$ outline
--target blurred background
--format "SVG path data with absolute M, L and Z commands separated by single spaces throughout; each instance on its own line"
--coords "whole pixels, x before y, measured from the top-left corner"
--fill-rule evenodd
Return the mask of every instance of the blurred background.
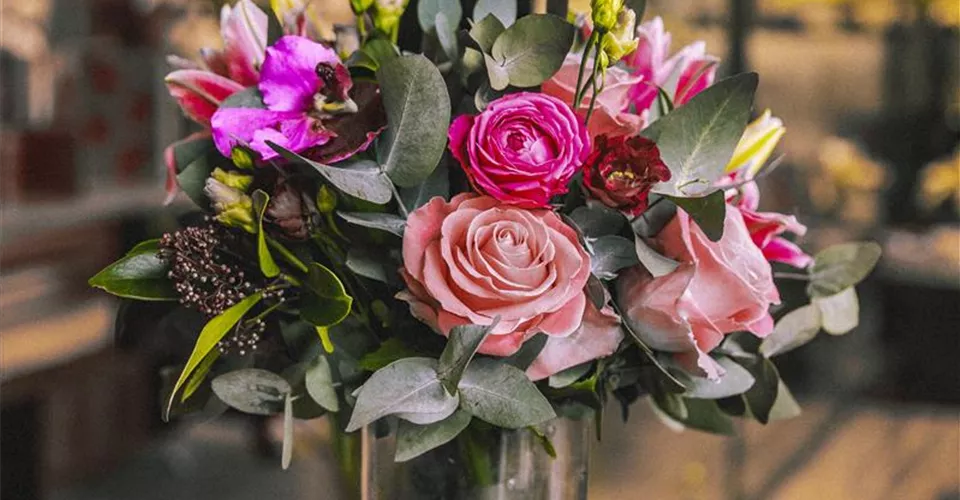
M 768 107 L 786 123 L 782 166 L 764 181 L 765 207 L 798 215 L 812 229 L 801 243 L 811 251 L 841 240 L 875 239 L 884 245 L 884 257 L 875 275 L 860 287 L 862 325 L 842 338 L 821 334 L 817 341 L 778 360 L 783 376 L 805 408 L 800 418 L 764 427 L 752 422 L 741 427 L 737 439 L 673 431 L 662 425 L 644 403 L 637 404 L 625 424 L 616 411 L 606 412 L 604 441 L 595 444 L 590 480 L 590 499 L 960 499 L 960 87 L 958 81 L 960 4 L 953 0 L 650 0 L 646 16 L 662 15 L 676 49 L 696 39 L 706 40 L 709 53 L 722 58 L 721 74 L 758 70 L 761 76 L 757 112 Z M 218 0 L 10 0 L 0 3 L 0 214 L 0 452 L 0 495 L 4 500 L 249 499 L 337 499 L 337 476 L 330 459 L 330 429 L 324 420 L 299 423 L 294 465 L 286 472 L 280 470 L 277 424 L 230 414 L 212 421 L 199 418 L 161 424 L 157 399 L 160 368 L 179 361 L 164 339 L 145 339 L 128 346 L 113 345 L 115 301 L 86 287 L 86 279 L 138 241 L 172 228 L 189 203 L 179 199 L 164 208 L 162 148 L 191 130 L 163 86 L 166 53 L 190 57 L 219 44 Z M 332 36 L 334 24 L 352 20 L 347 0 L 315 0 L 311 11 Z M 534 8 L 554 10 L 566 4 L 552 0 Z M 570 7 L 584 9 L 586 0 L 575 0 Z

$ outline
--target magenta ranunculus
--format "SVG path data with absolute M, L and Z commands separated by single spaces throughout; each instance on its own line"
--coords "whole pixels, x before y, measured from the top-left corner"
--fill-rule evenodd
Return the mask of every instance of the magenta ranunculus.
M 566 193 L 568 183 L 590 153 L 590 138 L 582 122 L 565 103 L 554 97 L 541 93 L 521 92 L 504 96 L 490 103 L 483 112 L 475 116 L 463 115 L 454 120 L 449 129 L 450 148 L 454 156 L 461 164 L 474 188 L 505 203 L 527 208 L 547 207 L 553 196 Z
M 726 334 L 738 331 L 748 331 L 762 337 L 772 332 L 774 323 L 768 311 L 769 306 L 781 302 L 773 280 L 771 267 L 752 239 L 739 209 L 728 204 L 722 240 L 713 243 L 682 209 L 657 237 L 665 255 L 682 263 L 674 272 L 654 279 L 646 270 L 638 267 L 621 274 L 617 285 L 626 318 L 646 343 L 656 350 L 676 353 L 676 359 L 692 372 L 715 379 L 722 375 L 723 370 L 707 353 L 719 345 Z
M 490 325 L 497 316 L 499 321 L 478 352 L 505 357 L 516 352 L 524 342 L 542 331 L 549 336 L 545 356 L 532 372 L 539 378 L 570 366 L 612 353 L 620 341 L 619 333 L 613 330 L 610 312 L 590 311 L 583 288 L 590 274 L 590 258 L 578 241 L 577 234 L 552 211 L 524 209 L 504 204 L 491 197 L 464 193 L 447 202 L 438 196 L 409 216 L 403 239 L 403 275 L 408 288 L 397 297 L 409 302 L 412 315 L 446 336 L 454 326 L 467 324 Z

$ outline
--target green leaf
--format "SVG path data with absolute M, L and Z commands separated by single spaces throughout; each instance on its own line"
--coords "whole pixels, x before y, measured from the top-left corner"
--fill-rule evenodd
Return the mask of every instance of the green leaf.
M 492 15 L 505 26 L 510 26 L 516 21 L 517 15 L 517 2 L 514 0 L 478 0 L 474 7 L 472 18 L 475 20 L 484 20 L 488 15 Z
M 479 49 L 480 52 L 490 54 L 497 39 L 506 29 L 505 24 L 497 17 L 493 15 L 489 15 L 482 18 L 473 17 L 480 20 L 473 25 L 469 31 L 469 37 L 477 43 L 475 49 Z
M 292 393 L 287 393 L 284 402 L 283 435 L 281 461 L 282 470 L 287 470 L 291 462 L 294 442 L 294 424 L 293 419 L 294 417 Z
M 790 351 L 807 343 L 813 339 L 821 328 L 821 317 L 820 310 L 814 305 L 810 304 L 791 311 L 778 320 L 772 333 L 766 337 L 760 345 L 759 351 L 763 356 L 770 358 Z
M 396 215 L 386 213 L 368 212 L 337 212 L 339 216 L 349 223 L 364 227 L 386 231 L 398 236 L 402 237 L 404 229 L 406 224 L 406 220 Z
M 549 437 L 540 429 L 535 426 L 528 426 L 528 429 L 534 436 L 541 445 L 545 452 L 553 459 L 557 459 L 557 453 L 555 448 Z M 597 419 L 601 418 L 598 414 Z
M 411 55 L 397 58 L 386 63 L 378 70 L 377 74 L 389 127 L 379 136 L 377 149 L 378 157 L 385 173 L 397 186 L 410 187 L 418 185 L 430 176 L 443 154 L 447 140 L 447 131 L 450 121 L 450 100 L 444 80 L 435 65 L 421 55 Z
M 747 123 L 758 81 L 756 73 L 746 73 L 727 78 L 709 87 L 675 110 L 659 119 L 644 130 L 641 134 L 656 142 L 663 160 L 672 172 L 671 180 L 654 185 L 653 192 L 680 197 L 695 197 L 704 196 L 716 190 L 713 183 L 720 178 L 740 139 Z
M 720 409 L 716 401 L 705 399 L 686 399 L 685 402 L 688 416 L 680 422 L 686 427 L 712 433 L 730 436 L 735 435 L 736 432 L 731 418 Z
M 116 296 L 140 300 L 162 301 L 169 300 L 176 300 L 180 297 L 175 290 L 172 282 L 167 276 L 169 269 L 168 264 L 159 258 L 159 239 L 143 241 L 134 247 L 123 257 L 99 272 L 89 280 L 89 285 L 99 288 Z
M 394 337 L 390 337 L 381 344 L 375 351 L 365 355 L 359 362 L 359 367 L 364 370 L 374 372 L 400 359 L 414 357 L 418 356 L 419 353 L 406 345 L 398 338 Z
M 397 432 L 397 444 L 395 458 L 395 462 L 404 462 L 417 457 L 452 440 L 464 430 L 473 418 L 467 411 L 459 410 L 443 420 L 427 425 L 420 426 L 403 421 L 399 422 Z
M 559 17 L 547 14 L 531 14 L 518 20 L 498 37 L 492 48 L 491 55 L 498 65 L 506 74 L 511 85 L 524 88 L 537 86 L 553 76 L 560 68 L 572 44 L 575 33 L 575 27 Z M 492 84 L 493 89 L 498 89 L 497 85 Z
M 462 407 L 473 415 L 491 424 L 507 428 L 520 428 L 539 423 L 556 417 L 555 412 L 547 400 L 521 370 L 491 358 L 481 358 L 475 360 L 467 366 L 459 385 Z
M 430 31 L 436 28 L 435 24 L 437 15 L 442 13 L 453 27 L 457 25 L 462 17 L 462 10 L 459 0 L 418 0 L 417 5 L 417 15 L 420 26 L 425 33 Z
M 314 262 L 309 265 L 308 276 L 304 284 L 307 292 L 300 300 L 300 312 L 301 318 L 318 327 L 327 327 L 335 325 L 347 317 L 351 309 L 353 298 L 347 294 L 342 283 L 335 273 L 321 264 Z
M 584 291 L 590 301 L 598 310 L 602 310 L 609 299 L 609 295 L 605 286 L 599 278 L 593 274 L 589 275 Z
M 793 418 L 801 414 L 801 408 L 786 385 L 780 380 L 778 387 L 776 400 L 769 414 L 769 421 L 784 420 Z
M 395 46 L 386 39 L 378 38 L 374 38 L 367 41 L 360 50 L 354 53 L 348 62 L 351 67 L 356 66 L 362 67 L 374 72 L 384 63 L 400 56 Z
M 584 206 L 578 207 L 571 212 L 569 217 L 581 231 L 583 235 L 589 238 L 598 238 L 604 236 L 619 234 L 626 221 L 623 215 L 619 212 L 595 202 L 589 202 Z
M 550 388 L 563 388 L 572 384 L 581 378 L 589 372 L 593 365 L 593 361 L 589 361 L 566 369 L 549 377 L 548 384 Z
M 304 381 L 307 392 L 312 399 L 322 407 L 327 410 L 333 412 L 339 411 L 339 403 L 335 389 L 333 384 L 334 382 L 329 363 L 326 356 L 320 355 L 316 359 L 310 366 L 306 372 Z
M 207 180 L 216 167 L 215 165 L 217 161 L 224 161 L 215 148 L 197 157 L 183 168 L 176 176 L 178 186 L 198 207 L 206 211 L 209 210 L 210 202 L 204 190 Z
M 215 378 L 211 385 L 214 392 L 220 400 L 232 407 L 245 413 L 263 415 L 271 415 L 279 412 L 283 407 L 286 396 L 291 393 L 292 387 L 283 377 L 267 370 L 253 368 L 230 371 Z
M 263 228 L 263 219 L 270 200 L 269 194 L 259 189 L 253 193 L 252 198 L 258 221 L 257 247 L 258 259 L 261 272 L 268 278 L 272 278 L 280 275 L 280 269 L 273 258 L 267 245 L 265 232 Z
M 724 227 L 726 207 L 725 195 L 721 189 L 703 197 L 693 198 L 684 198 L 672 196 L 665 196 L 671 201 L 686 212 L 696 223 L 710 240 L 716 242 L 722 238 Z
M 634 242 L 620 236 L 608 235 L 599 238 L 592 242 L 593 256 L 591 264 L 593 274 L 602 279 L 611 280 L 615 279 L 620 270 L 640 264 Z
M 859 305 L 858 298 L 855 288 L 851 287 L 838 293 L 827 297 L 817 296 L 812 298 L 813 305 L 819 310 L 823 329 L 828 333 L 834 335 L 842 335 L 854 329 L 859 323 Z
M 397 200 L 410 212 L 425 205 L 435 197 L 447 198 L 450 194 L 449 171 L 445 163 L 441 162 L 437 167 L 425 181 L 416 186 L 399 189 L 400 200 Z
M 257 86 L 251 86 L 232 94 L 222 101 L 220 105 L 221 108 L 242 108 L 265 109 L 266 105 L 264 104 L 262 95 Z
M 518 351 L 511 356 L 503 359 L 503 362 L 522 370 L 526 370 L 539 355 L 548 340 L 547 334 L 539 333 L 532 338 L 523 343 Z
M 457 399 L 443 388 L 437 373 L 437 361 L 429 358 L 405 358 L 394 362 L 372 374 L 358 391 L 356 405 L 345 431 L 351 432 L 371 423 L 387 415 L 403 413 L 413 414 L 420 413 L 435 413 L 447 407 L 451 399 Z
M 758 421 L 764 424 L 768 423 L 772 409 L 777 398 L 780 381 L 779 375 L 775 366 L 769 359 L 762 357 L 754 357 L 750 359 L 737 358 L 740 363 L 755 377 L 756 383 L 743 395 L 750 411 Z
M 190 398 L 200 387 L 206 376 L 210 371 L 213 365 L 220 356 L 219 350 L 213 350 L 207 354 L 191 375 L 185 385 L 181 396 L 180 401 L 183 402 Z
M 437 37 L 442 49 L 450 62 L 459 60 L 459 47 L 456 35 L 456 27 L 460 20 L 453 21 L 442 12 L 438 12 L 436 16 L 435 25 Z
M 395 268 L 391 268 L 389 272 L 385 265 L 375 259 L 368 253 L 354 248 L 349 250 L 345 262 L 348 269 L 358 275 L 366 278 L 385 283 L 389 283 L 388 273 L 396 273 Z
M 675 217 L 677 209 L 676 205 L 672 203 L 665 203 L 661 202 L 663 196 L 653 193 L 650 197 L 651 202 L 646 211 L 639 217 L 631 221 L 631 226 L 635 234 L 639 235 L 645 238 L 655 238 L 666 225 Z
M 385 177 L 376 163 L 370 160 L 354 159 L 339 163 L 335 166 L 330 166 L 308 159 L 271 142 L 266 140 L 267 145 L 289 161 L 297 163 L 304 163 L 312 167 L 334 186 L 345 193 L 351 196 L 377 204 L 387 204 L 392 197 L 392 188 L 389 180 Z
M 729 358 L 724 356 L 715 358 L 719 365 L 723 367 L 725 373 L 720 379 L 715 381 L 708 378 L 688 375 L 681 378 L 687 388 L 684 397 L 695 399 L 718 399 L 746 393 L 753 385 L 756 379 L 747 370 Z
M 679 263 L 669 258 L 664 256 L 649 246 L 641 235 L 636 235 L 635 240 L 635 249 L 638 259 L 645 269 L 655 278 L 667 275 L 675 270 L 679 267 Z
M 486 337 L 499 321 L 499 316 L 489 325 L 484 326 L 478 325 L 462 325 L 451 328 L 447 343 L 440 357 L 439 362 L 438 374 L 445 388 L 451 393 L 455 393 L 459 382 L 468 364 Z
M 882 252 L 880 246 L 873 242 L 856 242 L 832 246 L 818 253 L 814 258 L 814 262 L 810 269 L 811 281 L 806 290 L 811 297 L 821 297 L 835 295 L 857 284 L 868 276 L 879 260 Z

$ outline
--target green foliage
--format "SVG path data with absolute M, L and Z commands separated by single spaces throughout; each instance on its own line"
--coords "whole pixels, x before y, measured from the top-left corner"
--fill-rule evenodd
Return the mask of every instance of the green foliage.
M 262 299 L 262 294 L 258 292 L 245 298 L 208 322 L 204 327 L 199 336 L 192 352 L 170 394 L 164 413 L 164 419 L 168 418 L 177 393 L 191 375 L 225 335 L 242 319 L 244 315 Z
M 548 383 L 549 387 L 558 389 L 569 386 L 587 374 L 591 369 L 593 365 L 593 361 L 591 361 L 568 368 L 549 377 Z
M 619 234 L 626 222 L 626 220 L 622 214 L 599 203 L 590 201 L 585 206 L 578 207 L 571 212 L 569 217 L 586 238 L 599 238 L 603 236 L 614 235 Z
M 648 245 L 642 236 L 636 234 L 635 241 L 635 250 L 639 261 L 643 266 L 654 277 L 659 277 L 664 276 L 674 271 L 679 267 L 679 263 L 662 255 Z
M 468 365 L 458 386 L 463 408 L 478 418 L 494 425 L 507 428 L 520 428 L 539 423 L 554 418 L 556 414 L 548 401 L 528 378 L 524 372 L 514 367 L 489 358 L 481 358 Z
M 771 413 L 778 396 L 778 389 L 780 385 L 780 380 L 778 372 L 774 364 L 767 358 L 756 356 L 752 356 L 748 358 L 740 357 L 736 359 L 756 378 L 756 383 L 744 394 L 744 398 L 751 413 L 758 421 L 764 424 L 769 422 Z
M 873 242 L 855 242 L 832 246 L 815 255 L 813 264 L 809 270 L 811 278 L 807 291 L 811 297 L 825 297 L 835 295 L 857 284 L 868 276 L 878 262 L 882 252 L 880 246 Z
M 206 181 L 218 164 L 225 161 L 220 155 L 213 142 L 208 136 L 198 139 L 185 141 L 174 146 L 173 153 L 177 183 L 181 190 L 199 207 L 204 210 L 209 210 L 210 202 L 204 191 Z
M 591 261 L 592 273 L 599 278 L 609 280 L 615 279 L 619 271 L 625 268 L 632 267 L 640 263 L 635 247 L 634 242 L 623 237 L 615 235 L 602 236 L 591 242 L 593 257 Z
M 461 6 L 459 0 L 418 0 L 417 5 L 417 17 L 422 30 L 426 33 L 440 29 L 435 25 L 438 14 L 442 14 L 449 23 L 455 28 L 459 22 L 463 15 Z
M 518 351 L 511 356 L 503 359 L 503 362 L 522 370 L 526 370 L 537 357 L 545 346 L 548 339 L 547 334 L 539 333 L 532 338 L 523 343 Z
M 859 323 L 859 302 L 855 288 L 851 287 L 831 296 L 816 296 L 812 298 L 812 305 L 819 310 L 824 331 L 833 335 L 842 335 L 854 329 Z
M 384 416 L 394 414 L 429 414 L 435 417 L 450 406 L 450 400 L 457 401 L 456 396 L 449 394 L 443 387 L 437 373 L 438 361 L 428 358 L 405 358 L 394 362 L 372 374 L 357 393 L 357 401 L 346 431 L 351 432 Z M 455 404 L 448 414 L 435 420 L 440 421 L 457 409 Z
M 654 122 L 642 132 L 644 136 L 656 142 L 663 160 L 672 172 L 671 180 L 654 185 L 654 192 L 682 198 L 704 196 L 716 190 L 713 183 L 720 178 L 742 135 L 748 120 L 758 80 L 756 73 L 746 73 L 727 78 L 709 87 L 678 108 Z
M 339 216 L 349 223 L 364 227 L 386 231 L 402 238 L 404 229 L 406 224 L 406 220 L 393 214 L 373 212 L 338 212 Z
M 380 66 L 377 74 L 389 126 L 378 139 L 377 153 L 384 172 L 397 185 L 403 187 L 416 186 L 428 178 L 437 165 L 446 146 L 451 107 L 445 81 L 434 64 L 420 54 L 396 58 Z
M 472 417 L 467 411 L 458 410 L 445 419 L 428 425 L 416 425 L 401 420 L 398 425 L 397 434 L 397 444 L 395 458 L 395 462 L 405 462 L 423 454 L 452 440 L 469 425 Z
M 790 312 L 780 318 L 771 334 L 764 339 L 759 348 L 760 353 L 769 358 L 788 352 L 807 343 L 813 339 L 821 328 L 821 316 L 819 308 L 814 305 L 806 305 Z
M 425 205 L 433 198 L 438 196 L 447 199 L 450 195 L 449 170 L 445 163 L 441 162 L 425 181 L 416 186 L 400 189 L 398 203 L 401 203 L 407 211 L 411 212 Z
M 374 258 L 372 254 L 351 248 L 348 252 L 345 264 L 350 271 L 362 277 L 385 283 L 390 283 L 390 274 L 397 273 L 394 266 L 389 267 L 382 262 Z
M 293 423 L 294 414 L 292 394 L 288 392 L 285 396 L 284 401 L 283 436 L 281 455 L 281 466 L 283 470 L 288 469 L 291 462 L 294 443 L 294 421 Z
M 482 343 L 499 321 L 499 317 L 488 326 L 472 325 L 462 325 L 453 327 L 450 331 L 447 343 L 439 359 L 438 375 L 448 392 L 455 393 L 461 378 L 468 364 L 476 353 Z
M 369 160 L 353 159 L 342 162 L 335 166 L 330 166 L 308 159 L 267 140 L 268 145 L 287 160 L 296 163 L 303 163 L 312 167 L 334 186 L 348 195 L 377 204 L 384 204 L 389 202 L 392 197 L 392 187 L 375 162 Z
M 286 397 L 291 393 L 292 387 L 284 378 L 272 372 L 263 369 L 249 368 L 229 372 L 215 378 L 212 382 L 212 389 L 219 399 L 231 407 L 245 413 L 263 415 L 271 415 L 282 411 Z
M 258 229 L 257 230 L 257 250 L 259 266 L 262 273 L 268 278 L 272 278 L 280 275 L 280 269 L 273 258 L 267 245 L 266 239 L 267 237 L 263 227 L 263 221 L 266 210 L 269 204 L 270 198 L 268 194 L 262 190 L 257 189 L 253 194 L 252 198 L 257 218 Z
M 89 280 L 89 285 L 102 289 L 107 292 L 120 297 L 142 300 L 158 301 L 177 300 L 179 297 L 167 275 L 170 267 L 158 257 L 159 241 L 155 239 L 142 242 L 129 251 L 125 256 L 99 272 Z
M 307 278 L 304 283 L 305 289 L 300 301 L 300 312 L 301 318 L 318 327 L 327 327 L 335 325 L 343 320 L 350 313 L 353 299 L 346 291 L 342 283 L 335 273 L 321 264 L 315 262 L 310 264 Z
M 687 213 L 701 229 L 710 240 L 716 242 L 722 238 L 724 227 L 726 208 L 725 196 L 723 190 L 718 190 L 706 196 L 693 198 L 686 198 L 671 196 L 665 196 Z
M 548 79 L 559 70 L 572 44 L 575 33 L 575 27 L 559 17 L 546 14 L 532 14 L 520 19 L 498 36 L 489 53 L 496 65 L 487 64 L 492 88 L 499 90 L 506 88 L 502 77 L 505 73 L 508 84 L 523 88 L 537 86 Z
M 516 21 L 517 15 L 517 2 L 514 0 L 478 0 L 475 5 L 472 16 L 474 20 L 484 20 L 488 15 L 492 15 L 505 26 L 510 26 Z
M 220 108 L 241 108 L 266 109 L 262 95 L 256 86 L 250 86 L 229 96 L 220 103 Z
M 310 365 L 306 372 L 304 381 L 306 389 L 310 397 L 318 404 L 326 410 L 333 412 L 339 411 L 339 403 L 334 386 L 334 381 L 329 362 L 326 356 L 320 355 Z
M 359 362 L 359 368 L 367 371 L 374 372 L 400 359 L 418 356 L 419 353 L 405 344 L 398 337 L 391 337 L 386 340 L 374 351 L 364 356 Z
M 756 382 L 750 372 L 726 356 L 720 356 L 715 359 L 725 371 L 724 375 L 718 380 L 713 380 L 703 377 L 684 375 L 680 377 L 687 389 L 683 397 L 694 399 L 719 399 L 742 394 L 748 391 Z

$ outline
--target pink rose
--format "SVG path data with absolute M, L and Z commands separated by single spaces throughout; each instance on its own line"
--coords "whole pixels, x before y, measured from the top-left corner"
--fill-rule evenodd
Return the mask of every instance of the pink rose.
M 638 134 L 646 122 L 646 112 L 639 115 L 630 112 L 630 90 L 643 79 L 639 76 L 633 76 L 618 67 L 609 67 L 605 74 L 605 84 L 597 99 L 594 111 L 588 126 L 590 135 L 593 139 L 602 134 L 613 136 L 622 135 L 632 136 Z M 549 80 L 542 84 L 542 92 L 557 98 L 566 103 L 572 103 L 578 76 L 580 57 L 569 53 L 560 70 Z M 576 111 L 581 118 L 585 119 L 593 93 L 591 89 L 585 96 Z
M 530 379 L 536 381 L 582 363 L 613 354 L 623 339 L 623 332 L 619 316 L 607 305 L 600 311 L 588 299 L 581 326 L 568 337 L 551 336 L 526 373 Z
M 568 192 L 567 185 L 590 152 L 590 142 L 587 131 L 566 103 L 545 94 L 522 92 L 504 96 L 490 103 L 483 112 L 475 116 L 463 115 L 454 120 L 449 129 L 450 149 L 462 166 L 474 188 L 503 202 L 526 208 L 540 208 L 548 206 L 551 197 Z
M 619 296 L 625 308 L 624 313 L 636 332 L 654 349 L 677 353 L 677 360 L 691 371 L 716 379 L 724 370 L 706 354 L 720 344 L 725 334 L 737 331 L 749 331 L 762 338 L 770 333 L 775 325 L 768 311 L 769 305 L 780 303 L 779 294 L 774 284 L 770 265 L 752 240 L 740 211 L 734 206 L 727 205 L 723 239 L 712 243 L 682 209 L 657 237 L 665 255 L 682 263 L 674 272 L 655 278 L 640 267 L 624 272 L 618 281 Z
M 397 297 L 410 303 L 411 314 L 446 336 L 454 326 L 467 324 L 488 325 L 499 315 L 500 320 L 478 352 L 506 357 L 516 352 L 524 342 L 540 332 L 553 337 L 567 337 L 575 334 L 583 321 L 587 301 L 583 290 L 590 273 L 590 258 L 578 242 L 577 233 L 550 210 L 527 210 L 503 204 L 491 197 L 466 193 L 455 196 L 449 203 L 437 196 L 409 216 L 403 239 L 403 268 L 401 272 L 408 288 Z

